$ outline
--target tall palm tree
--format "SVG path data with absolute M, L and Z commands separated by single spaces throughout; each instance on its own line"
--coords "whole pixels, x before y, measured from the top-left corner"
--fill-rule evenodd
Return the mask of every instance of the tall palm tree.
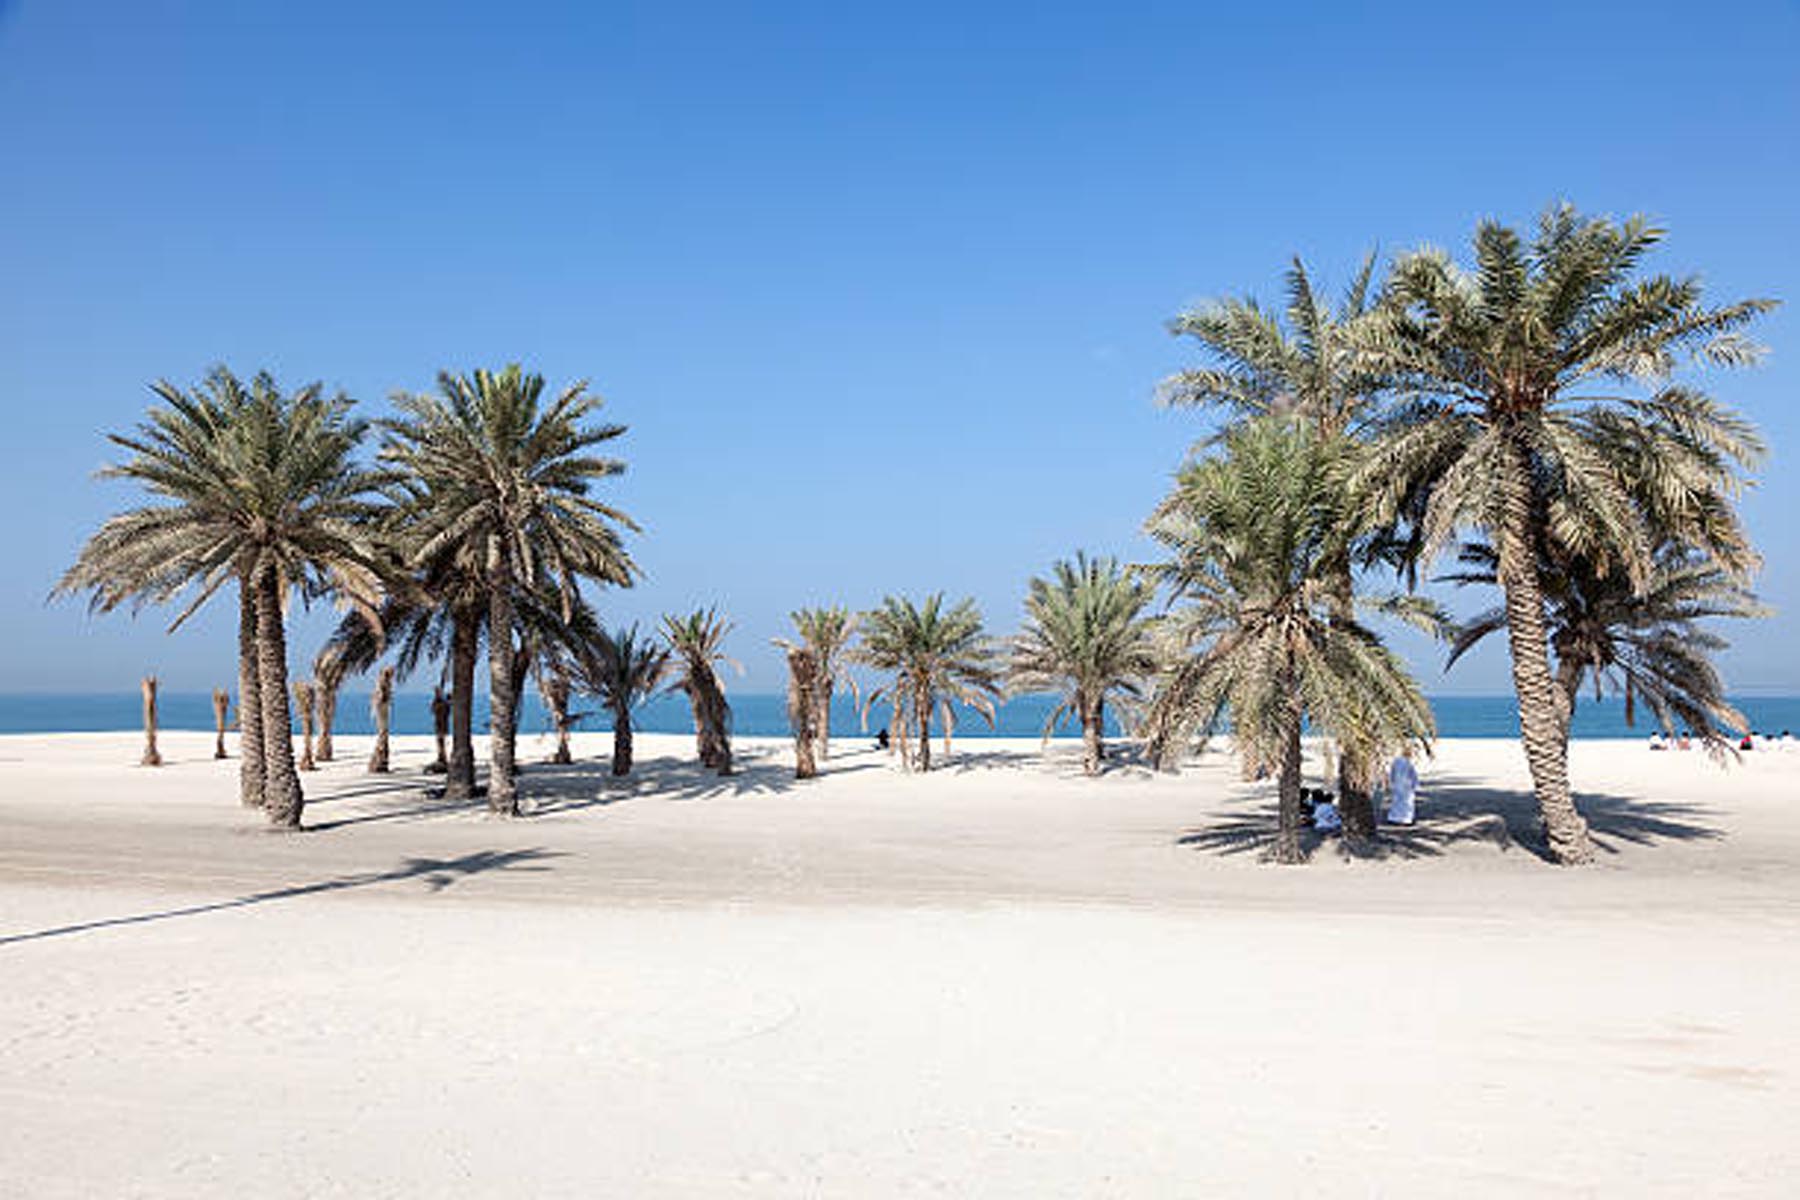
M 1300 861 L 1299 830 L 1302 728 L 1308 721 L 1372 763 L 1386 749 L 1429 742 L 1434 732 L 1430 708 L 1398 657 L 1364 626 L 1342 615 L 1337 564 L 1355 525 L 1345 510 L 1341 473 L 1346 444 L 1286 417 L 1264 417 L 1228 431 L 1220 451 L 1183 469 L 1174 491 L 1151 518 L 1148 531 L 1174 555 L 1162 570 L 1180 604 L 1164 627 L 1172 661 L 1150 706 L 1147 728 L 1159 758 L 1228 717 L 1234 741 L 1248 763 L 1279 766 L 1279 831 L 1271 856 L 1281 863 Z
M 737 665 L 723 653 L 723 642 L 734 626 L 710 607 L 683 616 L 665 615 L 662 620 L 662 634 L 678 663 L 678 673 L 668 690 L 683 692 L 690 700 L 696 730 L 697 750 L 703 767 L 728 776 L 732 770 L 731 733 L 731 712 L 717 669 L 718 664 Z
M 1376 255 L 1367 255 L 1336 307 L 1318 289 L 1302 261 L 1296 256 L 1286 274 L 1286 304 L 1280 313 L 1265 308 L 1249 297 L 1213 301 L 1183 313 L 1170 323 L 1171 332 L 1197 341 L 1209 364 L 1180 372 L 1163 381 L 1158 397 L 1167 405 L 1225 410 L 1240 420 L 1281 413 L 1306 421 L 1324 437 L 1357 437 L 1380 406 L 1385 380 L 1364 350 L 1371 326 L 1385 317 L 1370 301 Z M 1375 817 L 1370 789 L 1364 783 L 1372 771 L 1352 747 L 1343 747 L 1339 759 L 1338 797 L 1347 835 L 1356 840 L 1373 836 Z M 1353 563 L 1348 542 L 1333 565 L 1337 611 L 1342 619 L 1353 619 Z
M 298 828 L 305 803 L 294 761 L 286 658 L 285 611 L 291 593 L 306 601 L 329 592 L 373 615 L 383 583 L 373 540 L 379 479 L 354 458 L 367 424 L 351 417 L 348 396 L 327 396 L 317 383 L 286 395 L 266 372 L 245 385 L 221 367 L 190 393 L 164 382 L 153 388 L 160 400 L 133 434 L 109 436 L 130 457 L 101 475 L 138 482 L 160 501 L 112 517 L 91 537 L 57 587 L 59 592 L 89 591 L 95 610 L 189 598 L 171 628 L 176 628 L 228 584 L 236 582 L 240 593 L 240 684 L 247 702 L 239 706 L 246 747 L 260 736 L 259 775 L 246 748 L 244 787 L 257 780 L 268 819 L 277 826 Z
M 600 699 L 612 717 L 614 741 L 611 770 L 614 776 L 629 775 L 633 762 L 632 710 L 660 687 L 669 667 L 670 651 L 668 647 L 641 636 L 636 625 L 609 633 L 601 630 L 576 652 L 575 661 L 577 677 L 583 689 Z
M 774 643 L 785 650 L 804 649 L 810 654 L 813 664 L 813 686 L 807 691 L 815 706 L 807 722 L 813 732 L 819 760 L 828 760 L 831 728 L 831 706 L 836 685 L 841 682 L 856 694 L 858 685 L 849 672 L 851 643 L 859 621 L 859 615 L 843 607 L 801 608 L 790 613 L 790 618 L 799 636 L 798 642 L 777 638 Z
M 818 736 L 816 725 L 820 704 L 818 693 L 821 688 L 821 672 L 816 654 L 809 647 L 789 645 L 786 650 L 789 675 L 787 706 L 790 728 L 795 741 L 795 774 L 797 779 L 808 779 L 817 776 L 817 760 Z
M 544 403 L 544 379 L 513 364 L 500 371 L 479 370 L 469 375 L 440 374 L 438 395 L 396 395 L 400 416 L 388 422 L 383 458 L 422 483 L 431 503 L 420 514 L 418 557 L 422 562 L 452 554 L 480 573 L 488 632 L 491 765 L 489 811 L 509 816 L 518 814 L 515 767 L 517 649 L 513 640 L 515 606 L 521 587 L 541 577 L 553 580 L 566 607 L 576 602 L 580 579 L 628 585 L 634 569 L 620 542 L 620 530 L 637 528 L 623 513 L 592 498 L 595 483 L 623 472 L 622 462 L 596 454 L 596 448 L 624 433 L 624 426 L 586 423 L 603 402 L 578 381 Z
M 1544 588 L 1537 548 L 1541 537 L 1643 590 L 1654 568 L 1654 540 L 1627 470 L 1607 453 L 1623 439 L 1637 446 L 1636 467 L 1652 466 L 1664 494 L 1699 505 L 1728 492 L 1733 478 L 1757 459 L 1762 445 L 1747 422 L 1694 389 L 1670 384 L 1679 355 L 1691 352 L 1707 363 L 1730 366 L 1754 362 L 1760 351 L 1741 331 L 1772 304 L 1758 299 L 1710 307 L 1696 280 L 1637 275 L 1641 260 L 1664 236 L 1639 217 L 1622 222 L 1583 217 L 1565 205 L 1545 211 L 1530 242 L 1511 228 L 1485 221 L 1474 231 L 1474 269 L 1463 269 L 1441 251 L 1423 250 L 1400 258 L 1387 284 L 1386 324 L 1369 341 L 1370 359 L 1411 394 L 1360 473 L 1359 485 L 1390 516 L 1415 503 L 1420 558 L 1428 561 L 1470 528 L 1484 535 L 1496 552 L 1525 750 L 1551 854 L 1562 863 L 1590 862 L 1595 853 L 1586 823 L 1571 798 L 1567 769 L 1566 710 L 1550 664 Z
M 1585 685 L 1591 683 L 1596 699 L 1608 689 L 1623 696 L 1627 723 L 1631 725 L 1638 702 L 1648 704 L 1663 731 L 1673 733 L 1677 723 L 1698 733 L 1712 747 L 1724 749 L 1728 733 L 1742 734 L 1747 727 L 1744 718 L 1728 701 L 1723 680 L 1711 658 L 1727 644 L 1702 623 L 1715 618 L 1759 618 L 1768 612 L 1745 586 L 1706 557 L 1672 544 L 1659 549 L 1651 574 L 1641 593 L 1621 573 L 1599 574 L 1585 561 L 1541 561 L 1540 573 L 1547 599 L 1548 641 L 1555 660 L 1555 679 L 1571 714 Z M 1499 605 L 1474 616 L 1460 628 L 1452 646 L 1450 664 L 1492 634 L 1506 628 L 1506 609 Z M 1497 584 L 1497 554 L 1486 544 L 1469 544 L 1459 554 L 1465 569 L 1443 578 L 1453 583 Z
M 856 659 L 867 666 L 895 675 L 887 690 L 895 707 L 896 726 L 910 719 L 918 735 L 912 763 L 921 772 L 931 769 L 930 731 L 934 713 L 942 715 L 947 739 L 953 726 L 955 701 L 977 710 L 992 727 L 1002 688 L 1002 667 L 997 649 L 985 632 L 981 616 L 971 597 L 945 608 L 942 593 L 933 593 L 917 606 L 909 598 L 885 597 L 881 607 L 866 614 Z
M 1110 695 L 1133 701 L 1142 697 L 1142 683 L 1153 676 L 1158 665 L 1152 619 L 1147 614 L 1155 586 L 1123 569 L 1114 557 L 1090 559 L 1081 551 L 1073 562 L 1057 561 L 1049 579 L 1035 577 L 1030 581 L 1024 629 L 1013 641 L 1009 680 L 1013 692 L 1056 692 L 1060 698 L 1042 729 L 1045 739 L 1070 715 L 1079 721 L 1083 736 L 1085 773 L 1099 774 L 1104 756 L 1105 705 Z

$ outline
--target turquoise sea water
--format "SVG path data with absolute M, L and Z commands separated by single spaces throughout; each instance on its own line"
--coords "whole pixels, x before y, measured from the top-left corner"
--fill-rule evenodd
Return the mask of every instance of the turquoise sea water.
M 140 697 L 135 693 L 0 693 L 0 733 L 133 730 L 140 727 Z M 1512 737 L 1518 733 L 1516 710 L 1511 696 L 1474 697 L 1460 696 L 1432 699 L 1441 737 Z M 1037 736 L 1054 702 L 1047 697 L 1027 696 L 1012 699 L 1001 707 L 996 731 L 989 731 L 983 719 L 971 712 L 960 713 L 956 736 Z M 1635 729 L 1626 725 L 1621 701 L 1584 698 L 1577 708 L 1572 731 L 1576 738 L 1646 737 L 1654 727 L 1649 712 L 1640 708 Z M 779 695 L 741 694 L 731 696 L 736 733 L 753 736 L 778 736 L 787 734 L 785 699 Z M 1735 702 L 1755 729 L 1763 732 L 1800 731 L 1800 696 L 1744 696 Z M 209 694 L 165 692 L 159 697 L 160 723 L 167 730 L 209 730 L 214 726 Z M 645 732 L 687 732 L 693 729 L 686 699 L 679 696 L 658 696 L 639 709 L 634 725 Z M 431 733 L 429 696 L 402 693 L 395 702 L 393 725 L 397 734 Z M 346 692 L 339 697 L 336 729 L 343 734 L 372 733 L 367 692 Z M 833 731 L 838 736 L 858 736 L 858 720 L 849 697 L 840 697 L 834 706 Z M 529 695 L 521 729 L 533 733 L 550 727 L 547 715 L 536 695 Z M 603 714 L 594 714 L 578 726 L 585 730 L 611 728 Z M 477 701 L 477 729 L 485 727 L 485 704 Z M 883 724 L 882 712 L 871 713 L 871 729 Z

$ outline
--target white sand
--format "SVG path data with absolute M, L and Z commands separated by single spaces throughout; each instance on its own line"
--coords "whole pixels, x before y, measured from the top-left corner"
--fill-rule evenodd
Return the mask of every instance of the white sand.
M 1791 1195 L 1800 1165 L 1800 754 L 1757 754 L 1724 772 L 1696 753 L 1651 754 L 1639 743 L 1578 743 L 1572 767 L 1606 851 L 1594 870 L 1557 870 L 1530 852 L 1522 759 L 1507 742 L 1447 742 L 1425 772 L 1420 824 L 1385 861 L 1346 861 L 1327 843 L 1303 869 L 1260 866 L 1251 847 L 1270 822 L 1268 788 L 1240 784 L 1224 759 L 1164 778 L 1127 766 L 1096 782 L 1077 775 L 1073 747 L 965 740 L 944 772 L 901 776 L 861 739 L 843 740 L 826 779 L 793 785 L 775 742 L 753 743 L 737 778 L 711 781 L 684 764 L 692 739 L 644 736 L 636 786 L 609 783 L 602 762 L 531 770 L 524 782 L 539 815 L 512 823 L 420 802 L 423 739 L 402 739 L 394 778 L 362 775 L 367 739 L 340 738 L 340 762 L 308 778 L 310 834 L 270 835 L 236 805 L 235 762 L 212 763 L 209 736 L 172 734 L 162 770 L 136 769 L 133 734 L 0 737 L 0 1193 L 9 1196 L 612 1196 Z M 578 754 L 598 759 L 608 739 L 578 738 Z

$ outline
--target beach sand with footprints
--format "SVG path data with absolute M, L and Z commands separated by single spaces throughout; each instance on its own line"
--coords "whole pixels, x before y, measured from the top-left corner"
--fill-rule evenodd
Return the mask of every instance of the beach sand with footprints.
M 1724 770 L 1697 752 L 1650 753 L 1641 742 L 1574 742 L 1571 769 L 1602 850 L 1596 869 L 1561 871 L 1539 856 L 1524 761 L 1515 742 L 1447 740 L 1425 766 L 1418 826 L 1388 833 L 1381 858 L 1349 860 L 1328 840 L 1302 868 L 1259 864 L 1274 818 L 1270 785 L 1243 783 L 1224 754 L 1162 776 L 1127 761 L 1088 781 L 1073 743 L 965 739 L 939 771 L 908 776 L 861 738 L 842 738 L 823 778 L 796 784 L 786 743 L 744 738 L 733 778 L 700 774 L 689 737 L 642 735 L 633 779 L 609 779 L 606 735 L 578 735 L 573 767 L 531 766 L 520 779 L 529 818 L 507 821 L 428 798 L 426 738 L 398 738 L 394 776 L 364 775 L 365 738 L 340 737 L 337 761 L 308 776 L 308 833 L 276 834 L 237 804 L 236 761 L 212 762 L 210 734 L 165 733 L 162 769 L 137 768 L 138 734 L 0 736 L 0 1180 L 13 1196 L 458 1196 L 1786 1195 L 1800 1166 L 1791 1120 L 1799 1108 L 1800 752 L 1759 752 Z

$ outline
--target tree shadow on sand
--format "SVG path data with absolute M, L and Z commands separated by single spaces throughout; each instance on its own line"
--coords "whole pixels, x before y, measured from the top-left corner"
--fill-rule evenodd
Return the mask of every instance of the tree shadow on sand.
M 222 901 L 78 923 L 29 932 L 0 936 L 0 946 L 123 926 L 143 924 L 253 906 L 270 902 L 414 879 L 422 881 L 431 893 L 440 892 L 469 877 L 498 872 L 536 872 L 552 869 L 537 864 L 564 854 L 538 848 L 504 851 L 479 851 L 448 859 L 408 858 L 386 871 L 340 876 L 312 883 L 265 890 Z
M 1307 858 L 1328 845 L 1341 857 L 1414 859 L 1439 856 L 1458 843 L 1488 843 L 1504 854 L 1516 848 L 1545 862 L 1554 862 L 1538 818 L 1535 800 L 1531 793 L 1492 788 L 1464 776 L 1432 777 L 1421 790 L 1417 822 L 1411 826 L 1380 825 L 1375 842 L 1359 852 L 1337 835 L 1325 836 L 1310 829 L 1302 830 L 1302 849 Z M 1575 802 L 1588 820 L 1596 847 L 1603 854 L 1618 854 L 1624 844 L 1653 845 L 1660 841 L 1718 840 L 1724 836 L 1704 807 L 1683 802 L 1651 801 L 1601 793 L 1577 793 Z M 1278 824 L 1274 796 L 1257 796 L 1245 802 L 1253 807 L 1212 820 L 1179 836 L 1176 843 L 1224 855 L 1264 852 L 1272 844 Z

